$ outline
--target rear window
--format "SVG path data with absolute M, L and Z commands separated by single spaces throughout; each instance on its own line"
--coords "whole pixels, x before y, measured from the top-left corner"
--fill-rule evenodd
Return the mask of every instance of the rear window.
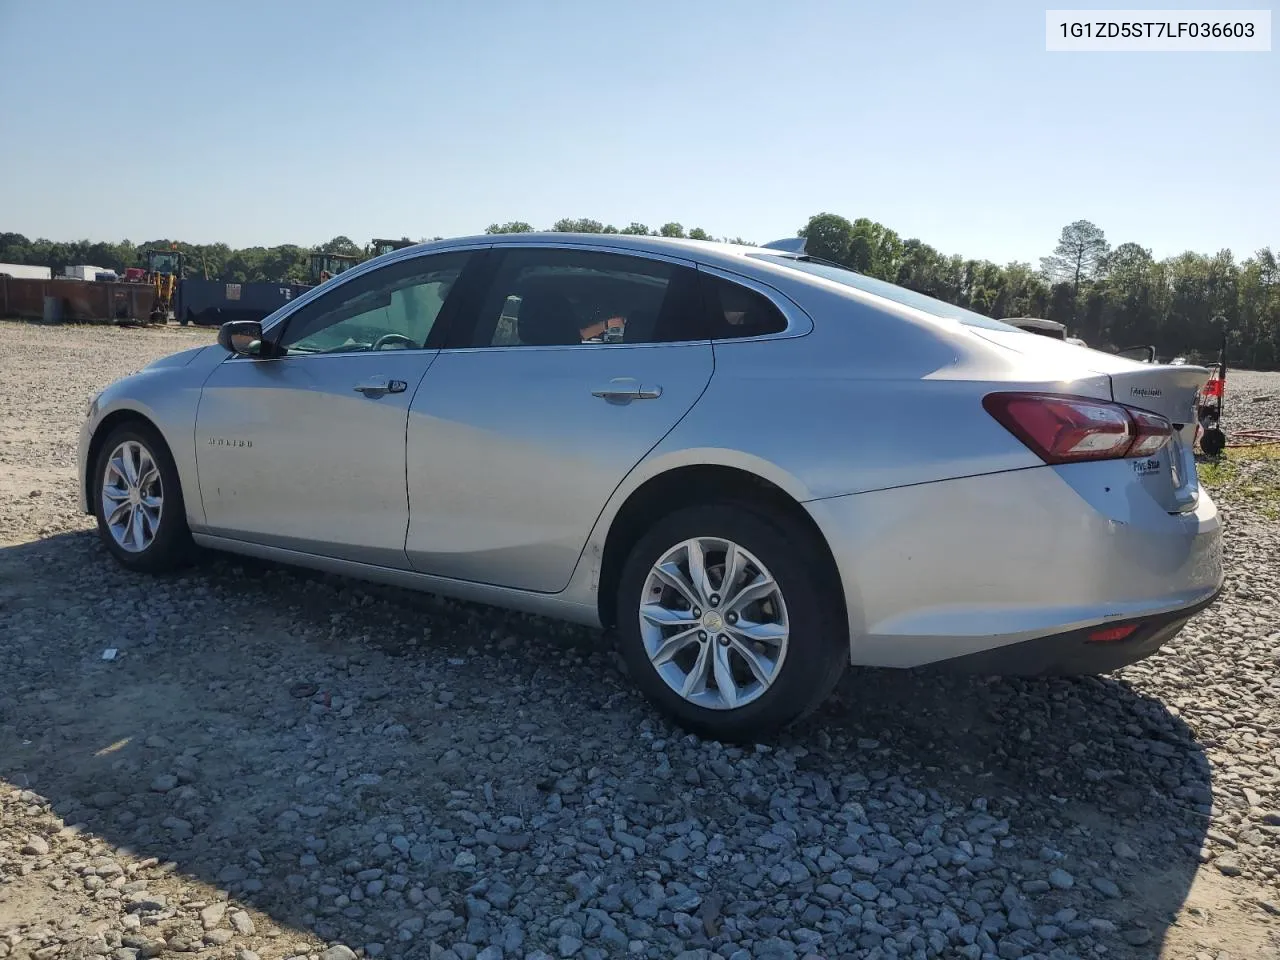
M 802 272 L 818 276 L 937 316 L 956 320 L 969 326 L 1016 333 L 1017 328 L 977 313 L 887 282 L 875 279 L 836 265 L 769 254 L 748 254 L 753 257 Z

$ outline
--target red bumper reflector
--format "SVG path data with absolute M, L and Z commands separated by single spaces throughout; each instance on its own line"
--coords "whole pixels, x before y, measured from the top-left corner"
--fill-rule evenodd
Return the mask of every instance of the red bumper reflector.
M 1099 629 L 1089 634 L 1087 642 L 1096 643 L 1117 642 L 1130 637 L 1138 628 L 1139 624 L 1128 624 L 1112 627 Z

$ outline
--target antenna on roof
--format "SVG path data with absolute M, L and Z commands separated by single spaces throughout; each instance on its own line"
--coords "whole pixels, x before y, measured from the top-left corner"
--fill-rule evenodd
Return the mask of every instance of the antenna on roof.
M 806 238 L 802 237 L 790 237 L 763 244 L 763 248 L 779 250 L 785 252 L 799 255 L 805 253 Z

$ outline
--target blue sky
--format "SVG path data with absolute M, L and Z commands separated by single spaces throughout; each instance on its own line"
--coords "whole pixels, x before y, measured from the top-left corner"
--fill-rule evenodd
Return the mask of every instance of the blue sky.
M 564 215 L 657 225 L 669 220 L 762 242 L 793 234 L 813 212 L 866 216 L 953 254 L 1033 261 L 1050 250 L 1063 224 L 1084 217 L 1102 226 L 1112 244 L 1134 239 L 1160 255 L 1229 247 L 1241 258 L 1264 244 L 1280 248 L 1280 54 L 1046 54 L 1043 4 L 741 0 L 307 2 L 222 0 L 112 3 L 0 0 L 0 229 L 59 239 L 179 239 L 233 244 L 319 243 L 341 232 L 362 243 L 375 236 L 449 236 L 479 232 L 490 222 L 521 219 L 543 228 Z

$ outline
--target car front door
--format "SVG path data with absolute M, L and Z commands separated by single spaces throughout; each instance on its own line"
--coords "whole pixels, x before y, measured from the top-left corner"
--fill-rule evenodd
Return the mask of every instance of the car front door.
M 351 561 L 404 568 L 408 506 L 405 476 L 405 435 L 408 406 L 438 352 L 432 336 L 447 319 L 449 307 L 471 255 L 466 251 L 431 254 L 398 261 L 338 282 L 333 289 L 306 304 L 269 331 L 263 357 L 231 356 L 218 366 L 203 386 L 195 433 L 199 487 L 210 534 Z
M 701 310 L 694 265 L 677 260 L 566 246 L 494 247 L 489 283 L 477 299 L 469 334 L 442 351 L 409 410 L 407 461 L 411 513 L 406 549 L 413 568 L 432 575 L 553 593 L 566 586 L 592 528 L 607 500 L 630 471 L 683 417 L 705 389 L 714 368 L 710 340 L 701 338 Z

